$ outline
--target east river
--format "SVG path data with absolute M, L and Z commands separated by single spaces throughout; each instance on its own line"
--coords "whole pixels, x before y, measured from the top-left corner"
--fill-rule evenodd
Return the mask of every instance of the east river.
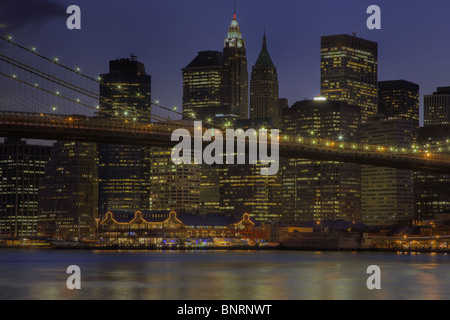
M 111 251 L 4 249 L 0 251 L 0 300 L 20 299 L 59 300 L 73 299 L 94 300 L 104 299 L 123 300 L 331 300 L 389 300 L 393 299 L 410 300 L 450 300 L 450 255 L 444 254 L 420 253 L 337 252 L 279 251 Z M 69 290 L 66 284 L 68 277 L 67 268 L 72 265 L 79 266 L 81 273 L 81 290 Z M 369 290 L 366 283 L 368 278 L 367 267 L 377 265 L 381 271 L 381 289 Z

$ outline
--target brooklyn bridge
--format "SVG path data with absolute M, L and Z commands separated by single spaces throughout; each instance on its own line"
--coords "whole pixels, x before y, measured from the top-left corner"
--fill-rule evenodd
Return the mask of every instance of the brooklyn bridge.
M 58 58 L 51 59 L 38 53 L 35 48 L 28 48 L 16 43 L 10 38 L 0 37 L 2 48 L 0 55 L 1 68 L 0 73 L 4 95 L 3 101 L 0 107 L 0 136 L 50 140 L 64 140 L 129 145 L 155 146 L 166 148 L 173 147 L 177 142 L 172 141 L 171 136 L 174 129 L 185 128 L 192 132 L 194 121 L 202 121 L 206 130 L 208 126 L 224 130 L 221 124 L 215 123 L 210 119 L 203 119 L 192 114 L 189 120 L 181 120 L 182 113 L 175 108 L 162 106 L 158 101 L 152 103 L 152 113 L 140 117 L 127 115 L 127 106 L 118 106 L 112 114 L 106 114 L 111 111 L 100 110 L 99 104 L 107 102 L 107 98 L 103 97 L 96 91 L 102 79 L 86 75 L 77 67 L 72 68 L 60 63 Z M 450 173 L 450 143 L 446 142 L 440 145 L 428 146 L 411 145 L 407 148 L 391 145 L 371 145 L 347 142 L 341 137 L 332 140 L 286 135 L 282 131 L 278 142 L 280 157 L 292 157 L 316 160 L 332 161 L 443 173 Z M 121 91 L 119 86 L 113 90 Z

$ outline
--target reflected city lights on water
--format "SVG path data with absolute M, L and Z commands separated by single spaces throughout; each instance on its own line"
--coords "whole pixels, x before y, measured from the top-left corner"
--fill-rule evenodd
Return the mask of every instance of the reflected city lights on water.
M 450 279 L 446 276 L 450 270 L 448 255 L 380 253 L 274 251 L 73 251 L 39 250 L 33 251 L 5 250 L 0 252 L 0 299 L 31 299 L 50 300 L 54 299 L 173 300 L 253 300 L 308 300 L 323 299 L 327 300 L 378 299 L 450 299 Z M 366 267 L 375 263 L 381 267 L 381 290 L 369 290 L 366 286 Z M 66 268 L 74 263 L 81 268 L 81 290 L 69 290 L 66 286 Z

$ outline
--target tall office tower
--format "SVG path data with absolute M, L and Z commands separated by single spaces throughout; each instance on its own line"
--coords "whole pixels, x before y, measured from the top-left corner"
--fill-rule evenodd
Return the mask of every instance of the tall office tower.
M 262 222 L 278 220 L 281 216 L 281 175 L 263 176 L 260 171 L 262 167 L 266 167 L 265 165 L 257 164 L 253 165 L 247 164 L 236 164 L 232 165 L 223 165 L 219 177 L 220 208 L 222 212 L 238 216 L 244 213 L 250 214 L 254 220 Z
M 407 170 L 374 166 L 361 165 L 361 182 L 362 222 L 368 225 L 385 226 L 390 226 L 400 223 L 412 220 L 414 215 L 414 194 L 413 171 Z M 417 122 L 413 119 L 393 118 L 380 115 L 369 118 L 369 121 L 362 125 L 362 143 L 370 145 L 379 145 L 386 146 L 398 149 L 406 148 L 410 148 L 416 134 L 416 128 Z
M 5 236 L 16 237 L 35 236 L 36 232 L 38 213 L 38 189 L 41 177 L 43 176 L 45 168 L 50 156 L 50 146 L 32 145 L 27 143 L 19 138 L 6 138 L 4 143 L 0 144 L 0 235 Z
M 395 80 L 391 81 L 382 81 L 378 82 L 378 112 L 385 115 L 388 118 L 415 120 L 419 128 L 419 85 L 405 80 Z
M 221 87 L 221 104 L 225 106 L 236 107 L 240 108 L 240 116 L 245 119 L 249 118 L 248 101 L 248 74 L 246 52 L 245 41 L 242 37 L 241 31 L 236 19 L 236 15 L 235 13 L 233 19 L 229 28 L 228 35 L 224 42 Z
M 280 121 L 281 130 L 283 127 L 283 115 L 285 110 L 289 108 L 289 104 L 288 99 L 284 98 L 279 98 L 278 100 L 278 104 Z
M 269 176 L 261 175 L 261 169 L 268 166 L 260 163 L 254 164 L 249 164 L 249 149 L 246 147 L 245 156 L 245 164 L 226 164 L 218 166 L 219 195 L 220 195 L 220 208 L 222 212 L 238 216 L 244 213 L 249 213 L 256 220 L 261 222 L 278 220 L 281 216 L 281 173 Z M 243 119 L 236 121 L 236 128 L 240 128 L 244 130 L 258 130 L 264 127 L 267 128 L 268 124 L 264 119 Z M 237 156 L 235 148 L 234 156 Z M 253 134 L 249 131 L 248 134 Z
M 450 124 L 450 87 L 438 87 L 436 92 L 431 95 L 424 95 L 424 126 L 430 126 L 445 125 Z
M 222 62 L 222 53 L 215 51 L 201 51 L 186 67 L 182 69 L 183 79 L 183 96 L 182 100 L 183 106 L 183 119 L 193 119 L 197 113 L 197 111 L 201 111 L 203 108 L 214 107 L 219 107 L 221 103 L 220 97 Z
M 415 210 L 416 220 L 434 220 L 436 214 L 445 213 L 450 213 L 450 175 L 420 171 L 416 171 L 414 176 Z M 420 132 L 417 144 L 422 147 L 428 145 L 430 150 L 434 153 L 438 153 L 450 154 L 450 152 L 446 146 L 450 140 L 450 124 L 444 124 L 442 125 L 428 126 L 420 128 Z
M 129 59 L 117 59 L 109 62 L 109 74 L 101 74 L 100 95 L 101 97 L 99 109 L 99 117 L 126 119 L 132 121 L 151 122 L 151 76 L 146 74 L 144 63 L 139 62 L 134 55 Z
M 173 210 L 177 212 L 199 213 L 200 205 L 200 189 L 201 165 L 191 164 L 187 164 L 175 165 L 172 160 L 171 155 L 172 149 L 151 147 L 149 155 L 149 177 L 150 181 L 149 194 L 149 201 L 148 208 L 152 211 L 169 211 Z
M 145 178 L 147 168 L 144 160 L 148 153 L 148 148 L 134 146 L 98 144 L 99 160 L 99 214 L 104 214 L 108 211 L 133 211 L 147 209 L 148 199 L 148 183 Z M 99 117 L 108 118 L 116 118 L 126 121 L 151 122 L 151 76 L 147 75 L 143 64 L 133 57 L 129 59 L 111 60 L 109 73 L 101 75 L 100 93 L 101 97 Z
M 38 235 L 55 238 L 69 239 L 89 237 L 94 234 L 98 215 L 98 182 L 97 145 L 93 143 L 57 141 L 51 152 L 51 157 L 46 167 L 44 176 L 39 187 L 39 204 Z
M 280 128 L 281 124 L 281 120 L 279 114 L 279 86 L 277 73 L 277 69 L 274 65 L 267 48 L 266 36 L 264 33 L 262 48 L 257 60 L 252 69 L 250 85 L 250 118 L 253 119 L 261 118 L 266 119 L 271 119 L 274 128 Z
M 442 146 L 450 139 L 450 87 L 438 87 L 436 91 L 431 95 L 424 95 L 424 127 L 420 129 L 417 145 L 422 146 L 430 145 L 431 150 L 441 150 L 448 153 Z M 450 212 L 450 175 L 417 171 L 414 175 L 415 211 L 416 219 L 421 220 L 434 220 L 436 214 Z
M 296 158 L 283 158 L 281 167 L 283 180 L 283 219 L 286 223 L 293 224 L 309 221 L 338 220 L 361 221 L 360 187 L 361 179 L 360 165 L 330 161 L 324 161 Z M 290 108 L 285 110 L 283 116 L 284 132 L 289 136 L 304 138 L 314 138 L 337 143 L 343 141 L 349 143 L 360 143 L 360 109 L 356 106 L 352 106 L 345 102 L 333 101 L 304 100 L 296 103 Z
M 221 165 L 215 165 L 217 164 L 209 165 L 203 164 L 201 169 L 200 186 L 200 214 L 213 213 L 220 213 L 220 176 L 223 171 L 224 167 Z
M 344 34 L 339 35 L 323 36 L 321 39 L 321 95 L 330 100 L 345 101 L 352 105 L 360 106 L 361 112 L 361 122 L 366 122 L 369 116 L 377 114 L 377 109 L 378 87 L 377 83 L 378 65 L 378 47 L 377 43 L 357 37 Z

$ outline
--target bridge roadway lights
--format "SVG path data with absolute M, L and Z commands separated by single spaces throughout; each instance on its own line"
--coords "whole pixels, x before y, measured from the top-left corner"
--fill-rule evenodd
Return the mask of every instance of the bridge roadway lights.
M 280 145 L 280 157 L 293 158 L 301 158 L 315 160 L 341 162 L 375 166 L 409 170 L 424 171 L 446 174 L 450 174 L 450 158 L 448 163 L 438 164 L 427 159 L 409 159 L 405 157 L 390 157 L 377 155 L 349 152 L 344 153 L 337 150 L 321 150 L 309 148 L 298 148 L 298 146 L 288 147 L 284 147 Z
M 24 121 L 24 114 L 15 118 L 9 112 L 7 116 L 0 116 L 0 136 L 5 137 L 11 136 L 25 138 L 51 140 L 62 140 L 125 145 L 138 145 L 171 148 L 178 144 L 178 141 L 171 141 L 171 133 L 176 129 L 176 125 L 152 125 L 151 131 L 141 130 L 105 124 L 104 120 L 98 118 L 88 122 L 89 118 L 81 119 L 79 124 L 67 124 L 65 116 L 58 116 L 48 119 L 65 119 L 66 122 L 45 122 L 46 117 L 41 121 L 37 121 L 40 115 L 31 115 Z M 405 155 L 364 153 L 354 150 L 330 149 L 314 146 L 294 144 L 291 145 L 280 143 L 280 157 L 301 158 L 315 160 L 342 162 L 410 170 L 425 171 L 446 174 L 450 174 L 450 158 L 438 161 L 431 159 L 418 159 L 414 157 L 409 158 Z M 167 128 L 167 133 L 161 130 L 162 127 Z M 204 142 L 206 146 L 211 142 Z

